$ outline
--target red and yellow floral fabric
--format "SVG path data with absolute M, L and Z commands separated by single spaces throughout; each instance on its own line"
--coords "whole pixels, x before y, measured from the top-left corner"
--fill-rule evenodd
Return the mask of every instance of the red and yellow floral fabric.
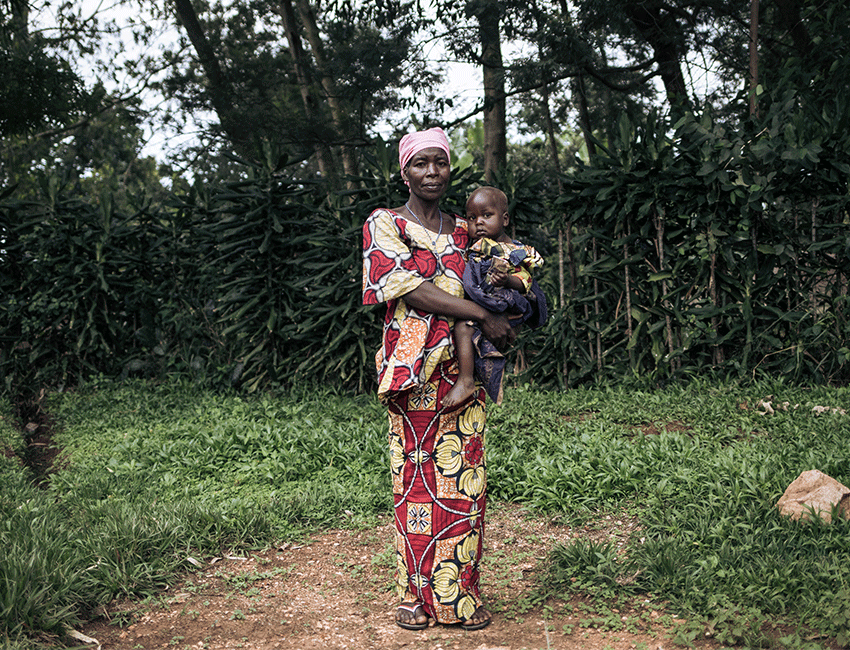
M 457 380 L 457 362 L 452 360 L 440 364 L 426 384 L 390 395 L 388 401 L 390 425 L 390 450 L 396 530 L 397 592 L 400 601 L 421 603 L 428 614 L 440 623 L 451 624 L 469 620 L 482 603 L 479 590 L 479 564 L 482 557 L 486 498 L 485 425 L 484 390 L 480 389 L 459 409 L 443 412 L 438 405 Z
M 453 319 L 415 309 L 405 303 L 403 296 L 424 282 L 430 282 L 452 295 L 463 298 L 462 280 L 468 236 L 466 222 L 458 218 L 454 231 L 439 236 L 387 209 L 373 211 L 363 228 L 363 304 L 387 303 L 382 347 L 376 355 L 380 398 L 388 406 L 390 431 L 389 440 L 395 514 L 398 599 L 422 604 L 429 616 L 446 625 L 469 620 L 481 604 L 479 589 L 479 563 L 482 556 L 486 494 L 484 389 L 479 388 L 460 408 L 443 412 L 442 399 L 457 381 L 458 372 L 452 337 Z
M 427 280 L 455 297 L 463 297 L 462 275 L 465 263 L 464 252 L 468 243 L 467 223 L 458 217 L 454 230 L 439 236 L 387 209 L 378 209 L 371 214 L 363 228 L 363 304 L 387 303 L 382 348 L 375 354 L 379 381 L 378 396 L 384 402 L 389 393 L 423 385 L 428 381 L 438 364 L 451 358 L 454 352 L 452 335 L 453 319 L 417 310 L 407 305 L 402 296 Z

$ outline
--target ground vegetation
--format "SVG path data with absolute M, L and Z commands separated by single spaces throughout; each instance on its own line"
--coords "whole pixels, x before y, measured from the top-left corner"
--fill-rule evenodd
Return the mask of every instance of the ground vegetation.
M 7 638 L 23 642 L 34 635 L 52 639 L 108 614 L 114 618 L 115 634 L 146 645 L 184 617 L 249 620 L 298 640 L 324 635 L 333 640 L 334 620 L 351 630 L 362 621 L 345 609 L 315 616 L 285 600 L 268 604 L 251 586 L 310 591 L 291 566 L 312 543 L 331 590 L 337 571 L 361 578 L 362 614 L 381 636 L 391 630 L 389 570 L 394 565 L 389 540 L 363 542 L 386 528 L 391 509 L 385 453 L 385 413 L 373 397 L 349 397 L 314 388 L 252 396 L 200 390 L 195 384 L 140 382 L 96 384 L 44 398 L 41 411 L 25 414 L 24 438 L 15 435 L 16 418 L 8 406 L 3 414 L 2 545 L 6 550 L 0 599 Z M 774 508 L 785 487 L 803 470 L 816 467 L 847 484 L 845 389 L 803 389 L 781 382 L 751 384 L 696 381 L 663 389 L 600 385 L 559 393 L 526 387 L 511 390 L 503 407 L 491 409 L 488 436 L 488 485 L 497 530 L 491 549 L 490 599 L 506 634 L 532 616 L 535 626 L 557 611 L 559 640 L 594 629 L 637 634 L 640 642 L 668 632 L 684 646 L 708 638 L 721 645 L 823 648 L 847 643 L 846 522 L 789 521 Z M 36 444 L 58 448 L 50 466 L 23 462 L 22 448 Z M 228 612 L 204 612 L 204 592 L 233 594 L 215 602 Z M 223 557 L 250 557 L 256 581 Z M 334 542 L 349 550 L 361 543 L 370 548 L 356 556 L 331 551 Z M 281 621 L 253 615 L 267 606 Z M 659 615 L 670 616 L 662 630 L 654 626 Z M 176 586 L 187 597 L 173 601 Z

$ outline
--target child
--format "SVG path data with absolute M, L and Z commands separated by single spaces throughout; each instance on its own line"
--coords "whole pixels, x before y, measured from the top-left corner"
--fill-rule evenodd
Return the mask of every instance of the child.
M 531 277 L 531 271 L 543 265 L 543 259 L 534 248 L 512 240 L 506 231 L 509 221 L 507 196 L 501 191 L 492 187 L 481 187 L 472 192 L 466 204 L 466 210 L 470 239 L 474 242 L 470 248 L 463 278 L 464 288 L 469 298 L 491 311 L 505 312 L 514 327 L 527 323 L 534 328 L 542 326 L 547 319 L 547 306 L 545 297 L 536 282 Z M 493 401 L 502 402 L 502 377 L 506 359 L 481 333 L 472 321 L 458 321 L 454 327 L 455 345 L 458 359 L 459 375 L 456 383 L 442 400 L 443 407 L 450 408 L 459 405 L 474 392 L 476 373 Z

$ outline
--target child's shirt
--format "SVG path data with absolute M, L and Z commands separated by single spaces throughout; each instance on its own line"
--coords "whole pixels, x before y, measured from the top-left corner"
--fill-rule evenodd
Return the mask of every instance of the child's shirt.
M 543 294 L 531 276 L 531 271 L 543 265 L 543 259 L 533 247 L 524 245 L 517 241 L 509 243 L 497 242 L 484 237 L 469 248 L 467 264 L 463 276 L 463 287 L 468 297 L 480 305 L 493 312 L 506 314 L 514 325 L 525 322 L 534 327 L 542 325 L 546 319 L 546 307 L 542 304 L 542 312 L 534 299 Z M 507 265 L 510 273 L 520 279 L 525 290 L 521 292 L 505 286 L 497 287 L 492 284 L 490 272 L 492 268 L 498 264 Z

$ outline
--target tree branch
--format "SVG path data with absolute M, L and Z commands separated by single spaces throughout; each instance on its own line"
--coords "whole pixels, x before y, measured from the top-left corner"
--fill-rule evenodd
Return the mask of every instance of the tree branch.
M 660 73 L 656 70 L 644 75 L 637 81 L 627 84 L 616 84 L 605 78 L 604 73 L 631 72 L 637 72 L 655 63 L 654 58 L 642 63 L 621 68 L 607 68 L 602 71 L 586 66 L 579 70 L 571 71 L 556 75 L 552 75 L 541 79 L 532 84 L 528 84 L 505 92 L 504 97 L 506 98 L 534 91 L 556 82 L 587 74 L 595 79 L 610 89 L 620 92 L 630 92 Z M 477 105 L 468 113 L 445 124 L 446 129 L 458 125 L 482 112 L 489 106 L 486 101 Z
M 52 129 L 35 134 L 33 137 L 37 139 L 46 139 L 65 134 L 75 131 L 90 124 L 93 119 L 110 111 L 128 100 L 141 94 L 141 89 L 135 92 L 125 96 L 116 98 L 95 112 L 86 116 L 72 124 Z

